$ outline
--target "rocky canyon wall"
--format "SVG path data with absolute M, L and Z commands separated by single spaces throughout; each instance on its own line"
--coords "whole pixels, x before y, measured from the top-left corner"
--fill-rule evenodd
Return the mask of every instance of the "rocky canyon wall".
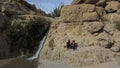
M 120 23 L 119 18 L 120 20 L 120 16 L 119 12 L 120 8 L 120 4 L 119 0 L 73 0 L 72 4 L 67 6 L 63 7 L 61 11 L 61 15 L 59 18 L 59 20 L 54 21 L 52 24 L 50 29 L 45 43 L 43 47 L 42 51 L 40 55 L 40 60 L 43 59 L 53 60 L 56 61 L 66 64 L 77 66 L 84 66 L 89 65 L 102 63 L 110 61 L 114 61 L 119 62 L 119 60 L 116 60 L 116 57 L 120 56 L 120 29 L 115 26 Z M 78 46 L 77 50 L 73 51 L 72 49 L 66 49 L 64 46 L 67 44 L 65 43 L 69 40 L 75 40 L 78 45 Z

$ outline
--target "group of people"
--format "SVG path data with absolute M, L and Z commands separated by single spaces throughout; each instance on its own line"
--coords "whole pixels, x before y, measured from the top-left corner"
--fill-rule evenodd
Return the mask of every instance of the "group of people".
M 66 44 L 67 49 L 70 49 L 77 50 L 77 46 L 78 46 L 76 42 L 74 41 L 76 40 L 72 40 L 72 43 L 69 39 Z

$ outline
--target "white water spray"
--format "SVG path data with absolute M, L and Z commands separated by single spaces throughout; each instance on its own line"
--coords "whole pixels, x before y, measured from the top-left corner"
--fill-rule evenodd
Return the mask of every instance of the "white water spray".
M 34 55 L 26 60 L 33 60 L 37 59 L 40 53 L 44 43 L 46 38 L 46 34 L 43 39 L 42 39 L 40 43 L 39 48 L 35 54 L 36 55 Z

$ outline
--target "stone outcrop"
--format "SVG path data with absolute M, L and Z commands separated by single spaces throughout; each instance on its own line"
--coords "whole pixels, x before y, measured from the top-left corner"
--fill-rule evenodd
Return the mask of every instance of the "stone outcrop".
M 60 17 L 62 21 L 79 21 L 77 22 L 82 21 L 98 21 L 99 19 L 99 17 L 101 17 L 105 14 L 106 14 L 104 9 L 101 7 L 96 7 L 95 5 L 89 4 L 82 4 L 78 5 L 74 5 L 66 6 L 62 8 L 61 13 L 62 13 Z
M 48 34 L 47 37 L 46 41 L 43 47 L 42 51 L 40 55 L 40 59 L 46 59 L 51 60 L 58 61 L 64 64 L 72 65 L 77 66 L 84 66 L 89 65 L 102 63 L 110 61 L 113 61 L 113 59 L 117 59 L 113 56 L 118 56 L 120 47 L 119 43 L 120 41 L 120 31 L 116 28 L 115 24 L 120 22 L 120 16 L 117 11 L 119 11 L 119 1 L 117 0 L 73 0 L 72 5 L 69 5 L 62 8 L 61 13 L 59 20 L 54 21 L 52 24 Z M 77 50 L 73 51 L 72 49 L 66 49 L 64 46 L 67 44 L 65 43 L 69 40 L 75 40 L 78 45 L 78 46 Z M 50 41 L 52 40 L 53 42 L 51 43 Z M 119 62 L 118 60 L 115 62 Z M 53 45 L 52 46 L 52 47 L 49 46 Z M 112 4 L 115 3 L 117 4 Z M 110 7 L 111 6 L 113 7 Z
M 27 2 L 28 1 L 22 0 L 0 0 L 0 59 L 5 58 L 9 58 L 14 54 L 12 53 L 11 55 L 10 50 L 9 52 L 11 45 L 9 40 L 8 42 L 8 36 L 6 36 L 10 33 L 10 29 L 13 25 L 18 24 L 22 26 L 23 27 L 24 27 L 26 23 L 27 25 L 30 20 L 34 20 L 40 18 L 45 17 L 44 14 L 44 12 L 40 10 L 39 10 L 34 6 L 36 5 L 32 5 Z M 17 54 L 13 56 L 19 55 Z M 15 54 L 17 52 L 16 50 Z
M 90 33 L 96 33 L 102 31 L 104 27 L 104 24 L 99 22 L 91 22 L 93 23 L 88 23 L 88 28 L 87 28 Z

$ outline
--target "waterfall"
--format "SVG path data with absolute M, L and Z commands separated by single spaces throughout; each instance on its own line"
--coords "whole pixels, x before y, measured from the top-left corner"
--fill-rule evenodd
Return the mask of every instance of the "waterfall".
M 27 60 L 32 60 L 37 59 L 39 55 L 44 44 L 45 40 L 47 36 L 46 34 L 43 39 L 41 41 L 39 45 L 39 48 L 35 54 L 36 55 L 31 56 L 33 57 L 27 58 Z

